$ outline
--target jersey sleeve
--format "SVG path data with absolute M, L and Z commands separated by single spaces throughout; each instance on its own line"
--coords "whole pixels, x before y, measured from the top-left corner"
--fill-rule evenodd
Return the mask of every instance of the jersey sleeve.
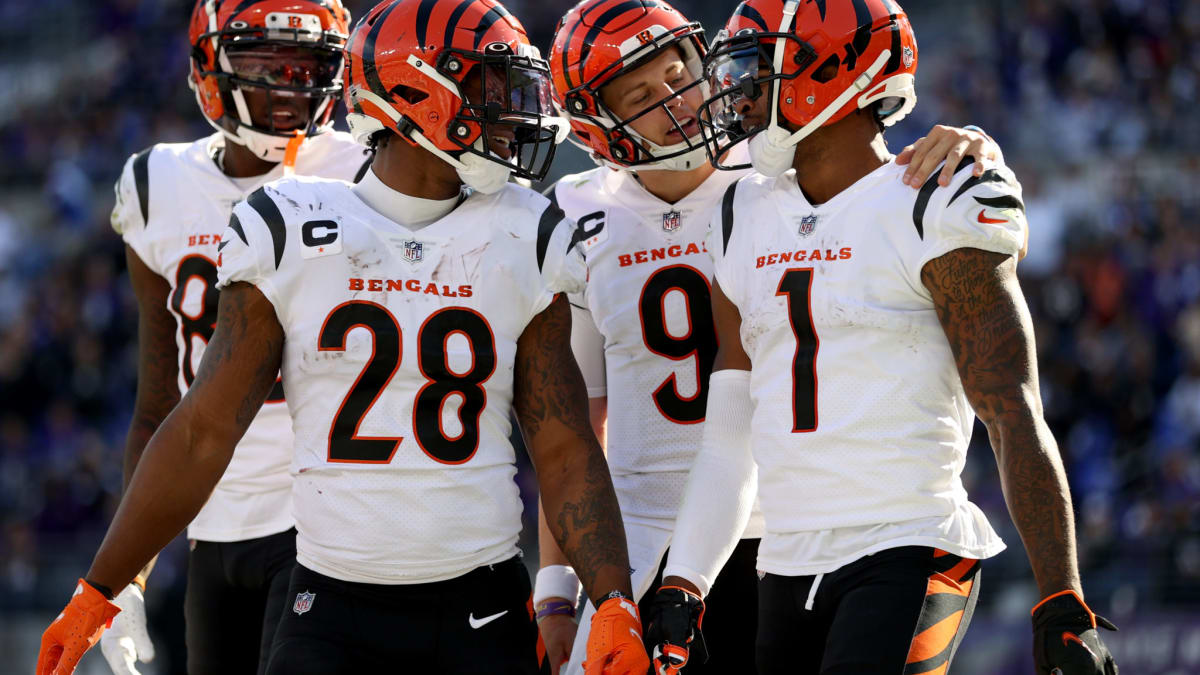
M 589 399 L 607 396 L 604 344 L 604 339 L 597 326 L 582 294 L 571 294 L 569 298 L 572 309 L 572 323 L 571 344 L 573 353 L 583 375 L 587 387 Z
M 951 251 L 961 248 L 974 248 L 1007 255 L 1017 256 L 1024 245 L 1028 233 L 1021 187 L 1012 171 L 1006 167 L 998 167 L 975 177 L 970 171 L 959 170 L 949 186 L 918 195 L 913 214 L 914 224 L 924 246 L 910 271 L 915 288 L 923 288 L 919 274 L 926 263 Z
M 545 207 L 539 219 L 536 247 L 538 266 L 544 290 L 535 304 L 535 314 L 544 310 L 558 293 L 579 294 L 585 289 L 587 278 L 586 264 L 577 236 L 578 229 L 574 221 L 566 217 L 563 211 L 551 201 Z
M 114 186 L 115 202 L 110 218 L 111 226 L 134 251 L 145 264 L 157 272 L 159 268 L 148 234 L 149 193 L 148 165 L 152 147 L 128 157 L 124 165 L 120 176 Z
M 734 265 L 729 264 L 731 251 L 738 246 L 734 236 L 736 222 L 735 213 L 735 202 L 738 197 L 738 187 L 741 181 L 730 184 L 713 216 L 707 237 L 706 247 L 714 263 L 714 279 L 724 293 L 735 305 L 739 303 L 741 285 Z
M 218 250 L 218 289 L 223 289 L 234 282 L 245 282 L 256 286 L 274 306 L 279 307 L 279 297 L 272 279 L 272 273 L 276 268 L 273 251 L 276 235 L 273 229 L 282 228 L 282 224 L 269 223 L 255 203 L 271 199 L 261 187 L 247 199 L 236 204 L 227 227 L 222 235 Z

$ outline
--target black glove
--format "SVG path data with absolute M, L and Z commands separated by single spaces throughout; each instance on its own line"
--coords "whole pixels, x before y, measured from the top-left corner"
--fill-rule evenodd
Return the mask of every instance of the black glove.
M 1098 634 L 1097 626 L 1116 631 L 1117 627 L 1105 618 L 1095 615 L 1073 591 L 1064 591 L 1046 598 L 1034 608 L 1032 615 L 1034 638 L 1034 657 L 1037 675 L 1117 675 L 1118 669 L 1110 652 Z
M 648 627 L 645 634 L 646 649 L 652 659 L 652 672 L 656 675 L 675 675 L 691 660 L 701 663 L 707 662 L 708 654 L 701 628 L 704 611 L 703 599 L 691 592 L 677 586 L 668 586 L 659 588 L 649 608 L 645 620 Z

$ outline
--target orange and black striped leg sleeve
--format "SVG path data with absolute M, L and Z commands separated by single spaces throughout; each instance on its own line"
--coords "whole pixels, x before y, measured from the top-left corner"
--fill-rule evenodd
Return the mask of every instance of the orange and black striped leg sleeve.
M 930 575 L 921 612 L 913 636 L 903 675 L 946 675 L 955 652 L 970 622 L 978 596 L 980 561 L 971 559 L 965 559 L 935 548 L 934 553 L 934 572 Z

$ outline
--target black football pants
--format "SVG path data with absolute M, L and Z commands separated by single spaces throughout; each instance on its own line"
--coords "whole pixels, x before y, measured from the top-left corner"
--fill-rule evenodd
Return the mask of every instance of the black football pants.
M 289 574 L 295 561 L 295 533 L 294 529 L 256 539 L 234 542 L 194 541 L 190 552 L 184 610 L 186 626 L 187 668 L 190 675 L 231 674 L 262 675 L 266 670 L 269 648 L 284 605 Z
M 285 610 L 271 650 L 270 675 L 327 675 L 333 673 L 400 673 L 452 675 L 484 674 L 507 675 L 537 675 L 543 652 L 533 616 L 528 572 L 517 557 L 501 563 L 481 567 L 454 579 L 423 584 L 383 585 L 347 582 L 321 575 L 296 563 L 292 571 Z
M 979 561 L 960 557 L 936 549 L 913 546 L 887 550 L 865 557 L 826 575 L 791 577 L 766 574 L 760 583 L 759 607 L 758 666 L 760 672 L 802 675 L 942 675 L 948 672 L 951 660 L 971 620 L 979 590 Z

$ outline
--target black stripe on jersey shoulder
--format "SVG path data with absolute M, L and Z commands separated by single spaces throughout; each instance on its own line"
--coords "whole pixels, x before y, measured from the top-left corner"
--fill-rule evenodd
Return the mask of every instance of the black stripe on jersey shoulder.
M 722 254 L 724 255 L 727 251 L 728 243 L 732 233 L 734 218 L 733 208 L 735 193 L 739 181 L 736 181 L 728 187 L 722 199 L 721 216 L 723 241 Z
M 281 262 L 286 240 L 286 232 L 282 215 L 276 204 L 266 193 L 264 188 L 258 188 L 246 200 L 249 206 L 253 208 L 263 220 L 271 234 L 274 251 L 274 261 L 277 270 Z
M 149 191 L 148 178 L 148 161 L 153 145 L 136 154 L 133 159 L 132 168 L 139 205 L 145 227 L 149 225 L 148 212 L 148 196 Z
M 244 244 L 248 245 L 248 241 L 241 223 L 236 214 L 231 214 L 229 226 L 239 237 L 243 242 Z M 226 242 L 222 242 L 223 246 Z
M 985 206 L 1000 209 L 1017 209 L 1024 212 L 1025 208 L 1022 200 L 1014 195 L 1003 195 L 995 197 L 973 197 L 977 202 Z
M 935 190 L 939 187 L 938 182 L 940 171 L 940 166 L 926 181 L 922 186 L 915 201 L 913 213 L 913 222 L 919 237 L 923 240 L 923 221 L 928 204 Z M 970 157 L 964 157 L 954 170 L 955 175 L 965 168 L 974 164 L 975 160 Z
M 1006 174 L 994 169 L 989 169 L 979 176 L 972 177 L 963 183 L 950 199 L 948 203 L 952 203 L 959 197 L 974 186 L 982 183 L 993 182 L 1003 183 L 1015 189 L 1017 186 Z
M 551 238 L 555 228 L 565 217 L 565 213 L 559 207 L 556 199 L 552 199 L 543 212 L 539 220 L 536 247 L 537 260 L 539 272 L 542 269 Z
M 373 155 L 369 155 L 355 175 L 352 182 L 356 184 L 360 182 L 370 168 L 373 160 Z

